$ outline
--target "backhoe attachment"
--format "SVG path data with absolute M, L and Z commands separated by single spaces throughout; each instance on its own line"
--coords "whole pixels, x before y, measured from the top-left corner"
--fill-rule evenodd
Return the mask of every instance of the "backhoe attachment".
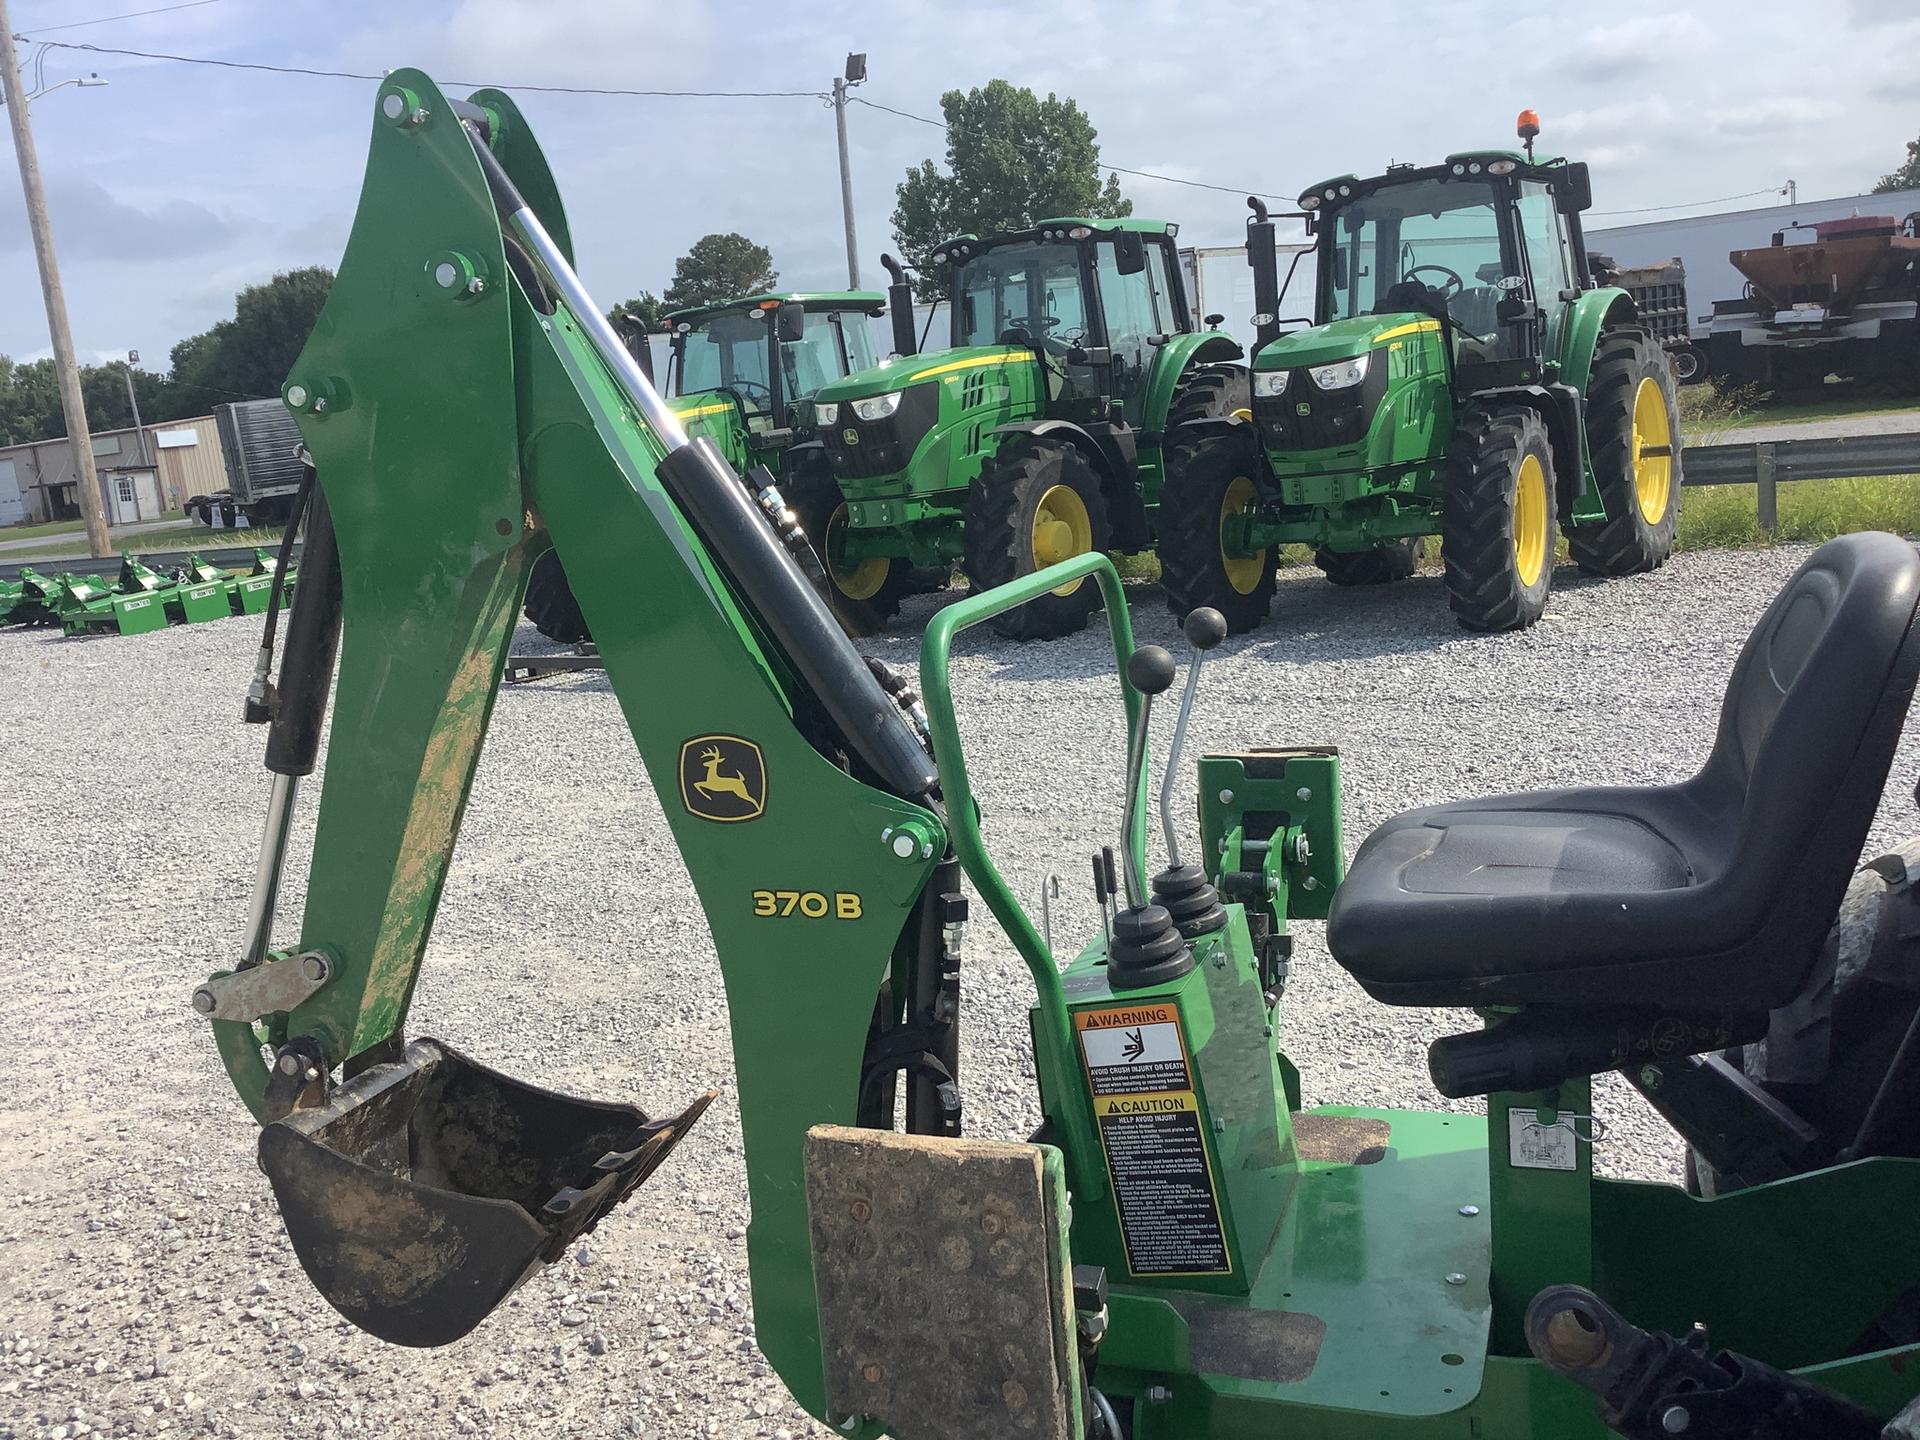
M 263 1129 L 258 1150 L 297 1255 L 316 1288 L 342 1315 L 381 1339 L 410 1346 L 444 1345 L 468 1333 L 539 1267 L 554 1260 L 648 1178 L 714 1099 L 712 1091 L 672 1118 L 653 1122 L 637 1107 L 576 1099 L 511 1079 L 434 1040 L 409 1043 L 398 1062 L 372 1066 L 341 1086 L 322 1104 L 294 1112 Z

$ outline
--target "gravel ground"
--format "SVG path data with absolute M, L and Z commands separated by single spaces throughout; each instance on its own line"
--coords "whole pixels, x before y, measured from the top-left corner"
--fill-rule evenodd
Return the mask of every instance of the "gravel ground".
M 257 736 L 236 723 L 258 625 L 240 620 L 123 640 L 66 641 L 43 633 L 0 632 L 0 809 L 15 860 L 0 902 L 0 1136 L 0 1440 L 91 1435 L 825 1436 L 792 1405 L 755 1351 L 741 1235 L 747 1218 L 738 1117 L 724 1097 L 665 1169 L 590 1242 L 529 1284 L 472 1338 L 433 1353 L 387 1348 L 342 1323 L 304 1283 L 252 1158 L 254 1133 L 186 999 L 193 984 L 237 950 L 265 786 Z M 1286 576 L 1268 629 L 1231 642 L 1209 666 L 1194 727 L 1199 748 L 1331 740 L 1343 748 L 1349 847 L 1390 813 L 1436 799 L 1559 783 L 1679 779 L 1706 755 L 1726 674 L 1750 625 L 1805 551 L 1687 554 L 1656 575 L 1598 585 L 1565 571 L 1546 620 L 1521 636 L 1471 637 L 1455 629 L 1433 576 L 1380 591 L 1337 592 L 1307 571 Z M 580 676 L 509 690 L 500 702 L 419 991 L 414 1024 L 520 1076 L 661 1110 L 729 1080 L 730 1052 L 717 966 L 660 813 L 601 676 Z M 1028 894 L 1051 869 L 1067 879 L 1055 926 L 1077 936 L 1096 924 L 1082 858 L 1117 828 L 1122 726 L 1103 635 L 1022 648 L 974 634 L 955 657 L 956 685 L 995 854 Z M 1377 1007 L 1324 956 L 1319 926 L 1304 925 L 1284 1024 L 1309 1100 L 1429 1105 L 1423 1047 L 1452 1017 Z M 1008 946 L 983 924 L 970 934 L 968 1042 L 962 1065 L 971 1125 L 980 1134 L 1023 1135 L 1036 1119 L 1025 1042 L 1028 981 Z M 1677 1178 L 1679 1148 L 1629 1093 L 1607 1085 L 1598 1106 L 1611 1128 L 1600 1159 L 1612 1173 Z M 1912 742 L 1898 760 L 1875 845 L 1912 834 Z M 1175 642 L 1157 591 L 1141 588 L 1134 613 L 1143 641 Z M 873 645 L 891 662 L 912 664 L 918 623 Z M 292 862 L 302 872 L 311 829 L 301 830 Z
M 1727 444 L 1805 439 L 1860 435 L 1907 433 L 1920 429 L 1920 408 L 1839 416 L 1825 419 L 1755 424 L 1733 428 L 1715 439 L 1715 444 Z

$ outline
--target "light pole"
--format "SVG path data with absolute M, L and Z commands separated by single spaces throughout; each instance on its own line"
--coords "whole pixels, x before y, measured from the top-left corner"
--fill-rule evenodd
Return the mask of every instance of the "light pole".
M 148 464 L 146 438 L 137 400 L 132 371 L 140 359 L 138 350 L 131 350 L 122 366 L 136 438 L 136 464 L 144 468 Z M 152 461 L 155 472 L 156 488 L 159 486 L 157 451 Z M 163 495 L 163 509 L 166 508 Z
M 833 80 L 832 101 L 835 112 L 849 282 L 849 289 L 860 289 L 858 250 L 856 235 L 846 121 L 847 96 L 849 89 L 866 79 L 866 54 L 852 52 L 847 56 L 843 75 Z
M 42 286 L 69 444 L 72 452 L 79 499 L 91 556 L 107 557 L 111 550 L 73 344 L 30 121 L 28 100 L 21 79 L 6 0 L 0 0 L 0 97 L 4 99 L 17 158 Z

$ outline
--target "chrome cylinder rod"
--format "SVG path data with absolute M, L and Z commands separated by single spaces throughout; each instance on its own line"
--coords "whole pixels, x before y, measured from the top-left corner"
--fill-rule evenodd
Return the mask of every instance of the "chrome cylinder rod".
M 266 822 L 259 850 L 243 945 L 242 966 L 251 966 L 264 960 L 269 948 L 298 786 L 298 777 L 274 774 Z
M 565 300 L 577 323 L 668 453 L 687 447 L 689 440 L 677 414 L 667 405 L 622 342 L 561 251 L 470 122 L 466 122 L 474 149 L 508 224 L 519 234 Z

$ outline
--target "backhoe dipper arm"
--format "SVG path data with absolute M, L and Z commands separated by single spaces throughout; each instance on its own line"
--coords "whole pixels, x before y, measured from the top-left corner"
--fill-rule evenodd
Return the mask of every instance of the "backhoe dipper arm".
M 533 559 L 550 544 L 560 553 L 709 924 L 728 994 L 753 1211 L 748 1240 L 761 1347 L 792 1390 L 816 1414 L 823 1403 L 802 1171 L 802 1139 L 810 1125 L 855 1123 L 862 1058 L 876 995 L 928 879 L 948 851 L 930 758 L 780 546 L 745 489 L 708 445 L 648 427 L 646 380 L 605 352 L 604 322 L 572 274 L 564 222 L 545 162 L 511 100 L 490 90 L 456 106 L 420 71 L 395 70 L 378 89 L 367 177 L 348 247 L 325 308 L 284 389 L 311 452 L 338 545 L 342 617 L 338 675 L 298 952 L 324 980 L 286 1010 L 212 1022 L 241 1097 L 274 1133 L 326 1105 L 401 1104 L 407 1065 L 428 1073 L 440 1052 L 401 1037 Z M 572 1236 L 555 1218 L 557 1197 L 492 1194 L 547 1226 L 547 1260 Z M 408 1190 L 461 1189 L 455 1163 L 445 1172 Z M 297 1094 L 269 1082 L 291 1050 Z M 413 1158 L 434 1148 L 414 1117 Z

